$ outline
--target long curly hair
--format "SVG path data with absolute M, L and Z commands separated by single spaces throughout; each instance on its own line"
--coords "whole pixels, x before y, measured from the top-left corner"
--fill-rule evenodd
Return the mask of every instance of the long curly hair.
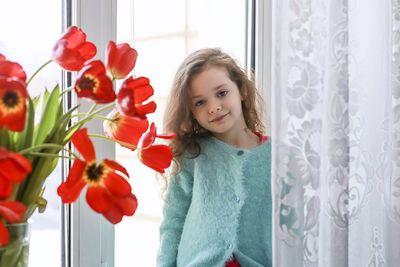
M 167 132 L 172 132 L 176 133 L 176 138 L 172 140 L 170 144 L 173 149 L 175 157 L 179 158 L 184 152 L 188 152 L 195 159 L 200 153 L 199 139 L 212 135 L 209 131 L 200 126 L 194 118 L 191 112 L 190 102 L 190 85 L 193 78 L 208 67 L 212 66 L 225 68 L 229 74 L 229 78 L 236 84 L 239 89 L 240 93 L 244 98 L 242 102 L 242 109 L 245 121 L 248 129 L 254 132 L 265 133 L 265 127 L 262 121 L 262 115 L 263 101 L 261 96 L 257 90 L 252 75 L 249 78 L 244 69 L 238 65 L 234 58 L 217 48 L 204 48 L 196 51 L 192 53 L 182 62 L 177 71 L 170 92 L 164 116 L 164 130 Z

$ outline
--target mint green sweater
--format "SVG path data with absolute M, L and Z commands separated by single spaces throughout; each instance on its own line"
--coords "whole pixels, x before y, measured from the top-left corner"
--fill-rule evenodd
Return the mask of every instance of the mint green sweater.
M 163 210 L 163 220 L 160 227 L 160 246 L 157 259 L 157 266 L 162 267 L 181 266 L 186 267 L 205 266 L 203 267 L 225 266 L 225 262 L 234 254 L 242 267 L 249 267 L 272 266 L 271 223 L 272 206 L 270 180 L 270 165 L 271 145 L 269 140 L 259 146 L 252 149 L 239 149 L 229 145 L 213 137 L 201 141 L 201 154 L 195 159 L 181 159 L 181 170 L 170 182 L 166 195 L 166 200 Z

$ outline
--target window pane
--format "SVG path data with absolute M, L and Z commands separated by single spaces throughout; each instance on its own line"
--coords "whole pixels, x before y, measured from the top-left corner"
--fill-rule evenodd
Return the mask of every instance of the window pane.
M 154 121 L 158 129 L 162 130 L 162 120 L 165 103 L 176 69 L 186 55 L 200 48 L 209 47 L 220 47 L 233 56 L 241 63 L 245 62 L 245 0 L 175 0 L 171 1 L 159 0 L 118 0 L 117 41 L 129 43 L 138 50 L 138 57 L 135 69 L 135 76 L 148 76 L 155 91 L 154 99 L 157 103 L 157 111 L 149 117 L 149 121 Z M 116 160 L 125 166 L 132 177 L 131 182 L 133 190 L 137 197 L 139 205 L 136 214 L 132 217 L 126 218 L 119 224 L 115 226 L 115 267 L 134 266 L 155 266 L 159 239 L 159 227 L 162 216 L 162 191 L 163 187 L 162 178 L 156 176 L 154 172 L 137 161 L 136 153 L 129 150 L 117 147 L 116 152 Z
M 50 59 L 52 47 L 61 34 L 61 1 L 47 0 L 40 1 L 40 5 L 37 1 L 25 0 L 18 0 L 14 1 L 0 1 L 0 8 L 1 12 L 0 21 L 0 53 L 4 55 L 9 60 L 17 62 L 22 66 L 29 78 L 39 66 Z M 42 214 L 35 213 L 32 218 L 32 224 L 30 252 L 30 262 L 29 266 L 61 266 L 61 238 L 60 215 L 60 201 L 56 192 L 56 188 L 60 182 L 61 171 L 58 166 L 52 175 L 47 179 L 46 188 L 44 195 L 48 202 L 46 211 Z M 42 92 L 46 86 L 51 89 L 60 79 L 60 69 L 55 64 L 51 64 L 44 69 L 30 84 L 28 88 L 30 96 L 35 96 Z

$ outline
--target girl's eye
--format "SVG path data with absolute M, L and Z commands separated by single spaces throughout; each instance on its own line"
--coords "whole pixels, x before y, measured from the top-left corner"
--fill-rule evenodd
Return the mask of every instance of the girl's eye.
M 194 103 L 195 108 L 196 107 L 198 107 L 204 104 L 204 101 L 202 100 L 200 100 Z
M 227 95 L 228 94 L 228 90 L 221 90 L 223 91 L 219 91 L 217 94 L 218 97 L 222 97 Z

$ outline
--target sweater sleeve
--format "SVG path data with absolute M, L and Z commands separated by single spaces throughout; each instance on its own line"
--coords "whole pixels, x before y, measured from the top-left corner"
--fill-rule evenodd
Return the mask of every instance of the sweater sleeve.
M 160 227 L 160 245 L 157 257 L 157 267 L 172 267 L 176 266 L 176 262 L 179 244 L 185 220 L 191 200 L 192 196 L 193 179 L 192 175 L 182 169 L 176 176 L 171 179 L 166 193 L 166 197 L 163 209 L 163 218 Z

